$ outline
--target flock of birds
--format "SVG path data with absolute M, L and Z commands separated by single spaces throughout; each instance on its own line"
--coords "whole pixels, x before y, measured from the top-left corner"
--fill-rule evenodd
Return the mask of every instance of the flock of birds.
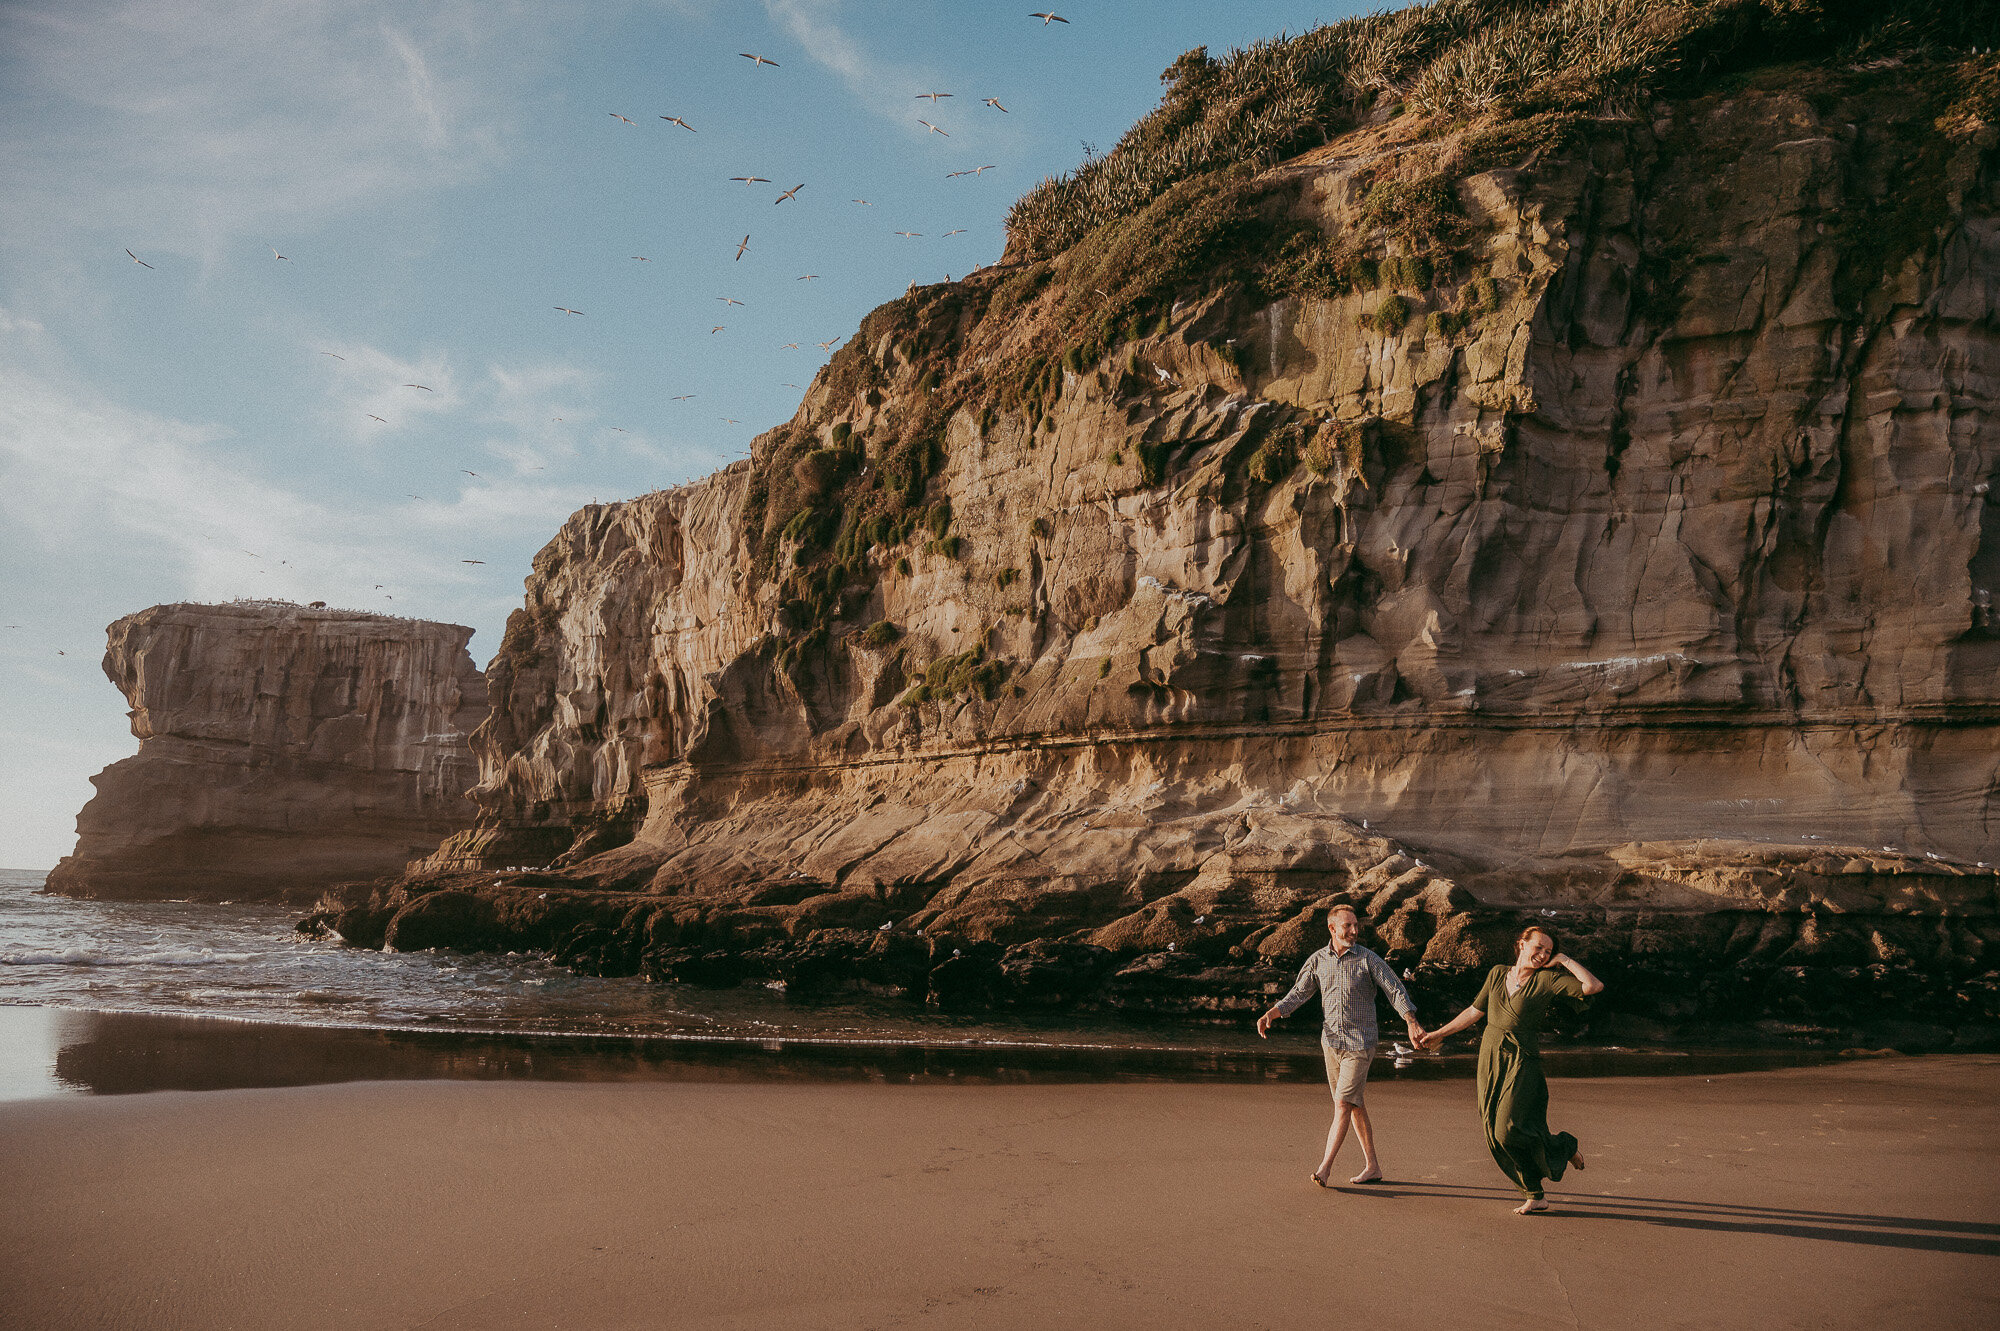
M 772 201 L 774 206 L 797 201 L 810 182 L 800 182 L 778 192 Z M 935 90 L 916 93 L 912 100 L 928 101 L 933 109 L 956 95 L 950 91 Z M 996 164 L 988 163 L 945 173 L 945 179 L 982 176 L 985 171 L 997 169 Z M 657 119 L 690 133 L 699 133 L 698 127 L 682 115 L 660 114 Z M 746 254 L 754 254 L 751 231 L 734 244 L 733 262 L 741 262 Z M 729 177 L 730 181 L 753 189 L 755 185 L 777 183 L 769 178 L 749 174 Z M 740 56 L 758 67 L 781 68 L 779 62 L 754 52 L 740 52 Z M 1068 24 L 1070 20 L 1054 12 L 1040 11 L 1031 14 L 1044 28 L 1054 23 Z M 950 131 L 922 116 L 911 117 L 930 134 L 951 138 Z M 1006 115 L 1010 110 L 998 97 L 980 97 L 980 105 Z M 559 303 L 552 309 L 566 317 L 584 317 L 585 310 Z M 434 386 L 416 382 L 404 382 L 400 387 L 415 392 L 436 393 Z M 843 339 L 837 337 L 813 343 L 823 353 L 830 354 Z M 611 111 L 606 114 L 623 124 L 637 128 L 641 122 L 621 112 Z M 128 248 L 124 251 L 133 264 L 153 271 L 154 266 Z M 715 298 L 727 307 L 743 306 L 747 302 L 728 296 L 720 296 Z M 921 238 L 924 233 L 900 228 L 892 233 L 907 239 Z M 672 394 L 668 400 L 678 403 L 696 400 L 695 393 Z M 374 412 L 363 412 L 368 419 L 386 428 L 391 422 Z M 801 342 L 786 342 L 776 348 L 781 351 L 799 351 Z M 318 354 L 343 362 L 347 358 L 334 351 L 322 351 Z M 967 228 L 960 227 L 941 233 L 944 238 L 963 234 Z M 807 273 L 795 278 L 802 282 L 818 280 L 819 273 Z M 290 257 L 273 248 L 273 260 L 290 262 Z M 726 332 L 727 324 L 712 325 L 711 335 Z M 721 416 L 722 423 L 734 426 L 742 423 L 739 419 Z M 868 199 L 856 197 L 851 203 L 870 207 L 874 206 Z M 653 262 L 648 255 L 631 255 L 632 261 Z M 486 561 L 475 559 L 461 559 L 463 565 L 480 565 Z M 480 473 L 461 468 L 463 474 L 477 478 Z M 393 601 L 380 583 L 374 589 Z M 610 426 L 617 433 L 631 433 L 621 427 Z M 796 389 L 798 385 L 789 383 L 783 386 Z

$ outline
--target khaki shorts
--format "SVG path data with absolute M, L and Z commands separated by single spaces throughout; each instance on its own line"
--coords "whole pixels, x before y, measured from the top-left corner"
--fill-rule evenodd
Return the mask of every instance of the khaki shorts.
M 1359 1050 L 1334 1048 L 1323 1040 L 1322 1045 L 1329 1085 L 1336 1103 L 1363 1104 L 1366 1084 L 1375 1049 L 1371 1047 Z

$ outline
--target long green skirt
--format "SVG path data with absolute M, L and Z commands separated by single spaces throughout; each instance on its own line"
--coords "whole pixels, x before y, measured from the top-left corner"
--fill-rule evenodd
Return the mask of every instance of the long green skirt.
M 1551 1133 L 1547 1123 L 1548 1089 L 1538 1050 L 1524 1050 L 1515 1036 L 1505 1033 L 1481 1043 L 1478 1066 L 1477 1089 L 1489 1149 L 1501 1170 L 1530 1199 L 1541 1199 L 1544 1179 L 1559 1182 L 1578 1147 L 1578 1138 L 1568 1133 Z

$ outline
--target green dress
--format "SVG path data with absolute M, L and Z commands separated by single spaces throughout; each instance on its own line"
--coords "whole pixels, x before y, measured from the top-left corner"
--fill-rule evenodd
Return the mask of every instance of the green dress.
M 1509 966 L 1494 966 L 1474 1004 L 1487 1015 L 1479 1053 L 1477 1088 L 1489 1149 L 1500 1168 L 1528 1198 L 1541 1199 L 1543 1179 L 1560 1181 L 1579 1143 L 1570 1133 L 1551 1133 L 1547 1123 L 1548 1087 L 1541 1065 L 1538 1036 L 1554 1003 L 1566 1001 L 1580 1007 L 1586 1002 L 1579 980 L 1561 969 L 1535 971 L 1515 995 L 1507 992 Z

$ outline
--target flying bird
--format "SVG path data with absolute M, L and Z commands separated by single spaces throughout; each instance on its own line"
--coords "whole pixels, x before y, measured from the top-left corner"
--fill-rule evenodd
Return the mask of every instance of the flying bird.
M 733 425 L 741 423 L 742 422 L 729 418 L 720 418 L 725 423 Z
M 795 280 L 816 280 L 820 276 L 815 274 L 813 275 L 802 275 Z
M 127 248 L 125 251 L 134 263 L 152 270 L 153 266 L 140 259 Z
M 464 474 L 471 476 L 478 477 L 479 473 L 464 469 L 458 469 Z
M 797 191 L 803 187 L 803 182 L 786 191 L 782 192 L 774 202 L 774 204 L 781 203 L 786 200 L 795 198 Z
M 285 256 L 273 248 L 274 259 L 279 260 L 284 260 L 289 261 L 289 256 Z
M 606 113 L 618 119 L 627 124 L 636 124 L 630 118 L 618 113 Z
M 726 304 L 739 306 L 745 303 L 725 296 L 716 298 Z
M 711 335 L 724 331 L 726 326 L 718 325 L 711 328 Z
M 983 173 L 984 170 L 991 169 L 996 169 L 995 164 L 987 164 L 975 169 L 972 173 L 976 176 Z
M 660 118 L 671 123 L 673 123 L 691 132 L 696 132 L 693 127 L 680 117 L 662 115 Z
M 386 424 L 387 423 L 386 419 L 372 413 L 367 413 L 370 419 Z
M 933 101 L 934 105 L 939 99 L 953 96 L 953 94 L 946 92 L 928 92 L 930 93 L 917 94 L 914 99 L 928 99 Z
M 401 386 L 435 392 L 435 390 L 428 386 L 415 383 L 406 383 Z
M 327 351 L 320 351 L 319 354 L 339 360 L 345 361 L 345 357 L 338 354 Z
M 793 383 L 788 382 L 781 385 L 782 386 L 793 389 L 799 389 L 800 386 Z
M 906 237 L 921 237 L 923 233 L 919 233 L 911 231 L 902 231 L 898 230 L 895 234 Z
M 865 206 L 874 206 L 867 200 L 859 198 L 851 200 L 856 203 L 862 204 Z
M 823 341 L 816 344 L 823 350 L 832 350 L 835 345 L 842 339 L 837 338 L 827 341 Z
M 689 400 L 695 397 L 696 395 L 689 394 L 687 395 L 677 395 L 669 399 L 676 401 Z
M 995 98 L 989 97 L 982 99 L 985 105 L 1006 113 L 1009 109 L 1005 107 Z
M 963 233 L 967 229 L 963 228 L 958 228 L 942 234 L 945 236 L 949 236 Z
M 1036 12 L 1028 16 L 1043 19 L 1045 27 L 1052 21 L 1058 21 L 1068 24 L 1069 20 L 1051 12 Z
M 777 349 L 800 349 L 798 343 L 788 343 L 787 344 L 783 344 Z
M 652 261 L 646 256 L 631 256 L 632 259 L 637 261 L 648 262 Z
M 771 183 L 769 178 L 753 177 L 732 177 L 731 180 L 746 183 Z
M 918 123 L 925 125 L 930 132 L 949 137 L 949 134 L 938 127 L 918 117 Z
M 770 65 L 773 67 L 778 67 L 778 63 L 767 59 L 761 56 L 750 53 L 739 53 L 742 57 L 752 59 L 757 65 Z
M 573 315 L 581 315 L 583 312 L 567 307 L 552 307 L 558 311 Z
M 962 170 L 945 174 L 946 179 L 958 178 L 970 174 L 975 174 L 970 170 Z
M 462 559 L 460 562 L 464 564 L 472 564 L 476 565 L 485 563 L 487 561 L 480 560 Z
M 737 247 L 734 261 L 739 261 L 743 255 L 747 250 L 749 237 L 747 233 Z

